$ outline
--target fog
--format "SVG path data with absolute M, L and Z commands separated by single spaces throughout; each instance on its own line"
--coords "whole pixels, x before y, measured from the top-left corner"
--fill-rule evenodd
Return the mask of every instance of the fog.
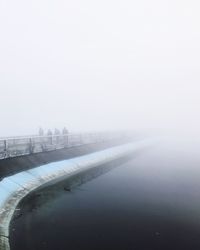
M 0 0 L 0 131 L 0 136 L 32 134 L 37 132 L 39 125 L 46 129 L 65 126 L 71 131 L 126 129 L 162 131 L 185 134 L 196 136 L 199 130 L 200 122 L 199 100 L 200 84 L 199 70 L 200 66 L 200 20 L 199 13 L 200 3 L 196 0 L 173 0 L 161 1 L 157 0 L 123 1 L 104 0 L 100 1 L 84 0 L 86 1 L 42 0 L 27 1 L 23 0 Z

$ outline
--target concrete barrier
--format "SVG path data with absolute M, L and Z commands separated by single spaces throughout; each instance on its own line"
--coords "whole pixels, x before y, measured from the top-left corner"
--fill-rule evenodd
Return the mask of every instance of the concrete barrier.
M 16 208 L 20 201 L 28 194 L 36 189 L 45 185 L 54 183 L 64 179 L 74 174 L 83 172 L 91 168 L 94 168 L 100 165 L 108 163 L 112 161 L 128 155 L 151 144 L 152 144 L 152 140 L 144 140 L 136 142 L 110 148 L 108 149 L 93 153 L 83 156 L 48 164 L 25 171 L 19 173 L 5 178 L 0 182 L 0 250 L 10 250 L 9 241 L 9 225 Z

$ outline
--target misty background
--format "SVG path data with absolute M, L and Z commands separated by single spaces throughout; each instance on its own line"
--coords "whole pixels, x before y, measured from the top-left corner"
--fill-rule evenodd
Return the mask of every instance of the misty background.
M 84 0 L 86 1 L 42 0 L 27 1 L 23 0 L 0 0 L 0 7 L 0 136 L 20 135 L 37 133 L 39 125 L 46 129 L 56 127 L 61 128 L 65 126 L 71 131 L 123 129 L 144 129 L 170 131 L 179 131 L 197 136 L 200 124 L 200 102 L 199 98 L 200 88 L 200 77 L 199 73 L 200 63 L 200 3 L 196 0 L 175 0 L 161 1 L 157 0 L 123 1 L 104 0 L 100 1 Z

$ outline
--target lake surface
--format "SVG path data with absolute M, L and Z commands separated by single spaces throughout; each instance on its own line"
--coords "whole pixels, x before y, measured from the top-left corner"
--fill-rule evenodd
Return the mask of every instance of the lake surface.
M 178 250 L 189 249 L 193 250 L 200 249 L 200 162 L 198 158 L 184 151 L 172 149 L 161 145 L 142 153 L 133 159 L 106 173 L 81 185 L 68 190 L 69 184 L 65 184 L 38 192 L 31 199 L 26 201 L 11 225 L 11 250 L 79 250 L 83 249 L 92 250 L 114 249 L 118 250 L 135 250 L 174 249 Z

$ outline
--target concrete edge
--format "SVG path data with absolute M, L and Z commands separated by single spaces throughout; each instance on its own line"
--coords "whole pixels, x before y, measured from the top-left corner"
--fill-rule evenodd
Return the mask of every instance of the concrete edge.
M 9 241 L 9 228 L 10 222 L 17 206 L 21 200 L 31 192 L 36 189 L 48 183 L 55 182 L 55 180 L 63 179 L 74 174 L 87 170 L 112 161 L 128 155 L 139 149 L 141 149 L 152 144 L 153 140 L 149 139 L 132 143 L 128 143 L 120 146 L 116 146 L 111 148 L 75 158 L 52 163 L 47 164 L 42 166 L 27 170 L 5 178 L 0 182 L 0 250 L 10 250 Z

